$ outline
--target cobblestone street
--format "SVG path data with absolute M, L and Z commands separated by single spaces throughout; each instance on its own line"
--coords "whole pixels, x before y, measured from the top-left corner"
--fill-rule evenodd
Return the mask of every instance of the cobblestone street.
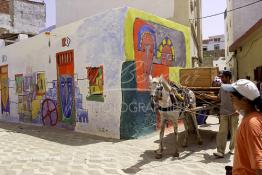
M 29 175 L 33 174 L 52 175 L 60 174 L 67 175 L 75 175 L 130 174 L 152 175 L 156 174 L 185 175 L 197 175 L 214 174 L 221 175 L 225 174 L 224 166 L 232 164 L 232 157 L 228 153 L 224 159 L 217 159 L 212 155 L 215 150 L 215 136 L 218 125 L 213 123 L 209 124 L 205 127 L 201 127 L 201 135 L 204 140 L 204 145 L 197 145 L 194 135 L 191 135 L 188 148 L 181 148 L 180 158 L 172 158 L 173 133 L 167 133 L 163 143 L 166 147 L 164 157 L 158 160 L 154 158 L 154 150 L 158 148 L 158 132 L 142 138 L 123 141 L 100 138 L 84 134 L 72 132 L 67 130 L 51 128 L 44 128 L 36 126 L 5 123 L 1 122 L 0 125 L 0 153 L 0 175 Z

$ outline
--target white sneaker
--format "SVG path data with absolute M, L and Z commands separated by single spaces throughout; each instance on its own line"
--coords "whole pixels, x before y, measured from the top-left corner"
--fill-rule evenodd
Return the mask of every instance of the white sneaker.
M 216 152 L 212 154 L 217 157 L 222 158 L 224 157 L 224 154 L 220 152 Z

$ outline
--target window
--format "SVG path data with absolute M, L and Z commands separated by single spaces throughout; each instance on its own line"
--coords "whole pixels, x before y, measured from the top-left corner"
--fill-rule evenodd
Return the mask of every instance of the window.
M 203 47 L 203 51 L 207 51 L 207 47 Z
M 215 44 L 214 46 L 214 50 L 219 50 L 220 48 L 219 44 Z

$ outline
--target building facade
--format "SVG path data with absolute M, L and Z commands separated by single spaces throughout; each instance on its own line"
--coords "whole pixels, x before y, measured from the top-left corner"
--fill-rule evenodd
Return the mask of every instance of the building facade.
M 110 138 L 134 138 L 155 131 L 160 124 L 160 119 L 152 109 L 149 82 L 149 74 L 154 77 L 163 75 L 165 79 L 175 82 L 179 82 L 179 69 L 191 67 L 190 54 L 190 28 L 133 8 L 117 8 L 95 15 L 55 29 L 50 32 L 42 33 L 36 36 L 0 49 L 0 68 L 1 104 L 0 119 L 7 121 L 30 123 L 45 126 L 60 127 Z
M 154 0 L 152 3 L 152 0 L 94 0 L 66 0 L 68 1 L 60 0 L 56 0 L 56 10 L 57 14 L 56 22 L 58 27 L 82 18 L 92 16 L 102 12 L 110 9 L 124 6 L 128 6 L 136 8 L 153 14 L 173 21 L 184 25 L 190 27 L 191 31 L 191 60 L 194 66 L 198 66 L 201 64 L 203 55 L 202 52 L 202 24 L 200 20 L 196 20 L 201 16 L 202 7 L 201 0 Z
M 209 39 L 203 40 L 203 62 L 201 66 L 204 67 L 213 67 L 213 66 L 218 64 L 220 66 L 214 66 L 216 67 L 220 67 L 220 70 L 225 68 L 224 64 L 225 60 L 224 58 L 225 56 L 225 46 L 224 35 L 218 35 L 214 36 L 210 36 Z M 215 60 L 215 64 L 214 62 Z
M 260 2 L 255 3 L 256 1 L 257 0 L 227 0 L 227 11 L 247 5 L 247 4 L 251 4 L 248 6 L 235 10 L 231 12 L 225 12 L 224 18 L 225 16 L 225 54 L 227 65 L 233 72 L 233 78 L 238 79 L 236 69 L 233 68 L 238 66 L 236 64 L 236 59 L 234 55 L 234 52 L 230 52 L 229 47 L 239 38 L 250 28 L 262 17 L 262 4 L 261 0 Z M 256 4 L 252 4 L 250 3 L 254 3 Z
M 229 51 L 234 53 L 235 62 L 236 62 L 234 69 L 234 70 L 237 74 L 237 78 L 249 78 L 253 81 L 258 81 L 262 82 L 262 48 L 261 50 L 262 42 L 262 16 L 261 19 L 257 21 L 258 22 L 254 25 L 248 30 L 238 39 L 229 47 Z
M 42 2 L 36 2 L 28 0 L 0 0 L 0 38 L 5 44 L 6 45 L 13 43 L 18 40 L 20 40 L 28 37 L 33 36 L 39 33 L 39 31 L 45 27 L 46 13 L 45 4 Z

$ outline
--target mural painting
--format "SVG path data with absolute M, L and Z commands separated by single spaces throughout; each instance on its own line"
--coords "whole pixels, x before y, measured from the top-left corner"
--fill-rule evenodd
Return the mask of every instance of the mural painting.
M 153 26 L 140 19 L 136 19 L 135 23 L 134 24 L 134 44 L 135 54 L 136 66 L 136 70 L 137 88 L 139 91 L 148 90 L 149 86 L 149 75 L 151 74 L 153 61 L 153 56 L 155 55 L 156 47 L 156 38 L 155 34 L 156 34 Z
M 23 90 L 23 74 L 16 74 L 15 77 L 16 93 L 18 94 L 22 94 Z
M 9 93 L 9 89 L 8 72 L 8 65 L 4 65 L 6 66 L 1 66 L 0 69 L 0 79 L 1 83 L 0 81 L 1 91 L 1 108 L 2 114 L 6 113 L 10 113 L 10 106 Z
M 41 110 L 41 120 L 43 125 L 46 126 L 57 126 L 59 118 L 58 116 L 57 101 L 57 82 L 58 81 L 54 80 L 52 82 L 52 87 L 48 89 L 45 95 L 42 99 Z
M 120 138 L 133 138 L 151 132 L 160 126 L 160 120 L 159 115 L 152 111 L 150 104 L 149 79 L 149 75 L 152 75 L 153 77 L 163 75 L 165 79 L 171 80 L 175 79 L 172 73 L 178 71 L 180 67 L 185 67 L 188 65 L 186 61 L 190 59 L 187 48 L 189 52 L 189 44 L 187 39 L 188 35 L 188 29 L 182 26 L 159 19 L 133 9 L 132 12 L 139 14 L 144 17 L 140 18 L 130 12 L 127 16 L 125 25 L 125 48 L 127 60 L 122 66 L 122 77 L 121 81 L 123 101 L 122 102 L 122 112 L 120 122 Z M 129 111 L 125 110 L 125 104 L 129 104 Z M 132 109 L 133 105 L 139 111 L 133 111 Z M 133 81 L 133 77 L 135 77 L 135 81 Z
M 32 122 L 32 103 L 36 96 L 35 88 L 34 85 L 36 80 L 34 77 L 35 73 L 31 73 L 23 76 L 23 86 L 22 84 L 23 89 L 22 94 L 18 94 L 19 101 L 18 102 L 18 106 L 21 106 L 19 117 L 19 120 L 25 122 Z
M 42 121 L 43 125 L 54 126 L 56 126 L 58 121 L 58 113 L 55 101 L 54 101 L 50 99 L 45 99 L 42 103 L 42 110 L 41 108 L 42 114 Z
M 89 81 L 89 96 L 87 96 L 87 100 L 92 101 L 98 101 L 102 102 L 104 101 L 103 94 L 103 80 L 104 82 L 103 73 L 103 66 L 99 66 L 101 67 L 87 67 L 87 77 Z
M 57 92 L 58 98 L 57 96 L 60 109 L 59 110 L 62 122 L 70 125 L 74 125 L 75 123 L 75 102 L 74 81 L 74 58 L 73 54 L 74 54 L 73 50 L 69 50 L 69 51 L 57 53 L 56 57 L 57 69 L 57 75 L 58 81 L 57 86 L 58 94 Z
M 175 59 L 175 53 L 173 45 L 171 40 L 167 37 L 165 37 L 162 41 L 158 48 L 157 53 L 157 59 L 161 60 L 160 61 L 160 65 L 161 64 L 169 66 L 172 66 L 172 64 Z
M 39 96 L 41 96 L 45 94 L 46 90 L 46 86 L 45 73 L 43 72 L 38 72 L 37 75 L 37 79 L 36 90 L 36 94 Z
M 33 95 L 32 104 L 32 122 L 35 123 L 41 123 L 41 119 L 40 115 L 41 111 L 41 103 L 43 96 L 44 94 L 45 96 L 46 88 L 46 81 L 45 72 L 41 71 L 37 72 L 36 72 L 32 75 L 34 76 L 32 84 L 34 90 L 33 91 L 34 97 Z
M 88 112 L 85 108 L 84 110 L 83 103 L 83 96 L 80 92 L 80 91 L 79 87 L 75 87 L 75 96 L 76 110 L 77 118 L 77 122 L 82 123 L 88 123 Z

